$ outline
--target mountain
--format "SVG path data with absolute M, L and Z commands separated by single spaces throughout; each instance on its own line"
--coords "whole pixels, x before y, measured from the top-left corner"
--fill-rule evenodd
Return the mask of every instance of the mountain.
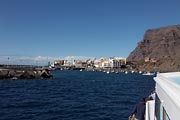
M 147 30 L 144 35 L 143 39 L 137 44 L 137 46 L 133 52 L 131 52 L 127 59 L 129 61 L 135 61 L 139 67 L 139 69 L 148 69 L 150 70 L 155 69 L 159 71 L 175 71 L 180 70 L 180 25 L 172 25 L 174 26 L 169 26 L 152 29 Z M 146 63 L 145 61 L 146 59 Z

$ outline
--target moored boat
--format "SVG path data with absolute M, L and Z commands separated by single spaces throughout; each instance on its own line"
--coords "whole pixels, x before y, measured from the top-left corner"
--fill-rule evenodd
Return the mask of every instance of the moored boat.
M 145 73 L 141 74 L 143 75 L 155 75 L 155 73 L 147 72 Z

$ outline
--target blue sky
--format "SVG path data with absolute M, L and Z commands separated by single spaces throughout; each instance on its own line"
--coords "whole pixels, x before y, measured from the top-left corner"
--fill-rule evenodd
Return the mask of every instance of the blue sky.
M 0 0 L 0 49 L 0 55 L 44 56 L 58 57 L 71 56 L 80 56 L 103 57 L 118 56 L 127 57 L 134 49 L 139 41 L 143 38 L 143 34 L 147 29 L 171 25 L 175 25 L 180 23 L 180 0 Z

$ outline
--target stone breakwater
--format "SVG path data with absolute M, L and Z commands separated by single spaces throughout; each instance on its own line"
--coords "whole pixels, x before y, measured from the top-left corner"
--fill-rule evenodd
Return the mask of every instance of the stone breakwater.
M 53 77 L 50 72 L 49 70 L 45 69 L 24 69 L 24 70 L 16 68 L 17 69 L 0 69 L 0 79 L 32 79 L 37 78 L 35 79 L 42 78 L 48 78 Z

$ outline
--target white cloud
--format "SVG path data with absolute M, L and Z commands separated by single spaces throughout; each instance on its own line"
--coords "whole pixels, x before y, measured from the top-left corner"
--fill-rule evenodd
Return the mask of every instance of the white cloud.
M 48 65 L 49 60 L 51 62 L 59 58 L 50 57 L 46 56 L 0 56 L 0 64 L 10 64 L 15 65 L 13 64 L 20 65 Z
M 92 59 L 90 60 L 96 59 L 94 57 L 90 57 L 82 56 L 68 56 L 63 59 L 68 60 L 85 60 Z
M 0 56 L 0 64 L 4 64 L 19 65 L 48 65 L 48 62 L 54 62 L 52 61 L 57 60 L 61 58 L 50 57 L 48 56 Z M 96 59 L 94 57 L 78 56 L 69 56 L 65 57 L 60 59 L 70 60 L 86 60 L 90 59 L 92 60 Z

